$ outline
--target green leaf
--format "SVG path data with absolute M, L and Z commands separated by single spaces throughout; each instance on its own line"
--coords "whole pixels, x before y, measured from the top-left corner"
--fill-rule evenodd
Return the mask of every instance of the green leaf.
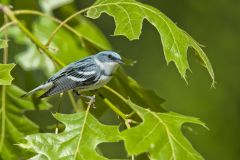
M 102 13 L 106 13 L 114 18 L 116 26 L 114 33 L 114 35 L 123 35 L 131 40 L 138 39 L 141 33 L 142 25 L 144 19 L 148 20 L 157 30 L 160 34 L 163 46 L 165 56 L 167 63 L 172 61 L 175 63 L 178 70 L 184 79 L 186 79 L 186 72 L 188 69 L 190 70 L 187 58 L 187 51 L 190 46 L 196 50 L 196 55 L 203 61 L 204 65 L 207 69 L 214 83 L 215 82 L 213 69 L 207 57 L 204 52 L 199 45 L 194 39 L 181 29 L 166 16 L 161 12 L 155 8 L 151 6 L 140 3 L 134 0 L 97 0 L 95 4 L 87 11 L 87 16 L 91 18 L 98 18 Z
M 26 159 L 26 158 L 29 154 L 16 145 L 18 143 L 22 140 L 24 136 L 35 133 L 39 132 L 39 129 L 37 125 L 24 116 L 24 111 L 29 110 L 33 110 L 36 108 L 43 109 L 47 109 L 51 107 L 51 105 L 44 101 L 30 101 L 30 98 L 26 99 L 27 98 L 21 98 L 19 97 L 25 93 L 25 92 L 21 90 L 21 89 L 14 85 L 11 85 L 6 87 L 6 91 L 5 108 L 1 104 L 0 113 L 0 138 L 1 136 L 0 143 L 2 145 L 0 149 L 0 159 Z M 3 99 L 2 100 L 1 98 L 0 103 L 2 103 Z
M 0 85 L 11 85 L 13 79 L 14 79 L 11 75 L 10 73 L 13 68 L 14 68 L 15 64 L 0 64 Z
M 188 140 L 186 139 L 181 131 L 181 128 L 184 123 L 192 123 L 201 125 L 205 127 L 207 126 L 198 119 L 193 117 L 184 116 L 173 112 L 167 113 L 159 113 L 153 112 L 148 109 L 141 108 L 130 101 L 128 101 L 129 106 L 140 116 L 143 122 L 137 126 L 121 132 L 121 136 L 124 140 L 127 151 L 130 155 L 135 155 L 146 152 L 149 153 L 150 159 L 158 160 L 163 159 L 163 160 L 167 159 L 182 160 L 182 159 L 187 160 L 199 160 L 203 158 L 192 146 Z
M 78 18 L 79 20 L 79 25 L 78 25 L 75 27 L 74 27 L 83 37 L 86 40 L 97 47 L 98 48 L 102 50 L 111 50 L 111 46 L 107 39 L 106 38 L 103 34 L 94 24 L 87 20 L 82 17 L 83 18 Z
M 0 49 L 3 48 L 9 47 L 8 46 L 8 42 L 9 41 L 0 39 Z
M 30 135 L 25 138 L 27 142 L 24 146 L 31 149 L 38 154 L 33 158 L 40 157 L 44 159 L 62 159 L 71 160 L 75 159 L 82 160 L 88 159 L 99 160 L 107 159 L 106 158 L 97 153 L 96 150 L 97 145 L 103 142 L 115 142 L 119 141 L 119 135 L 118 126 L 112 126 L 104 125 L 99 122 L 89 113 L 84 111 L 85 112 L 81 112 L 73 114 L 54 114 L 54 117 L 61 122 L 66 126 L 65 130 L 61 134 L 46 133 Z
M 131 77 L 126 74 L 123 70 L 120 70 L 116 76 L 116 77 L 115 81 L 118 92 L 125 96 L 126 97 L 131 97 L 132 100 L 142 106 L 148 106 L 155 111 L 164 111 L 164 110 L 161 106 L 162 103 L 166 101 L 158 95 L 155 91 L 148 89 L 143 88 L 138 82 Z
M 70 25 L 72 24 L 72 27 L 81 35 L 86 48 L 90 48 L 92 52 L 93 47 L 101 50 L 111 50 L 111 46 L 109 42 L 105 36 L 99 28 L 87 18 L 81 15 L 77 15 L 71 22 L 73 23 L 67 23 Z M 73 5 L 68 5 L 60 8 L 61 15 L 61 19 L 64 19 L 72 15 L 78 11 Z

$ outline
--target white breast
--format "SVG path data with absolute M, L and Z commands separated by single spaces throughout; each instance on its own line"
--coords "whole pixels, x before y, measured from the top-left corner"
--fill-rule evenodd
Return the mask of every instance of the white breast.
M 95 84 L 88 86 L 83 87 L 85 88 L 80 87 L 79 90 L 80 91 L 85 91 L 94 90 L 99 88 L 103 86 L 109 82 L 111 80 L 112 76 L 106 76 L 102 75 L 98 81 L 98 82 L 95 83 Z

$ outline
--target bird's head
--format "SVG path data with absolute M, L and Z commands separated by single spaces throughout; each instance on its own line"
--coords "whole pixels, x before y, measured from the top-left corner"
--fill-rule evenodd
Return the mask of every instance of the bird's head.
M 118 53 L 111 51 L 101 51 L 103 52 L 98 52 L 100 53 L 96 54 L 96 57 L 100 62 L 105 63 L 112 63 L 123 64 L 123 62 L 120 55 Z
M 95 55 L 95 58 L 96 62 L 105 73 L 105 74 L 109 75 L 113 75 L 111 74 L 118 68 L 119 64 L 123 64 L 123 62 L 120 55 L 118 53 L 111 51 L 102 51 Z

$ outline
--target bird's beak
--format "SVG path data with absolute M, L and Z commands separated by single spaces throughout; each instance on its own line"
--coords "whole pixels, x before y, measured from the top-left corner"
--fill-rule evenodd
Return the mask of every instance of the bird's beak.
M 121 64 L 125 64 L 120 58 L 119 60 L 118 58 L 117 63 Z

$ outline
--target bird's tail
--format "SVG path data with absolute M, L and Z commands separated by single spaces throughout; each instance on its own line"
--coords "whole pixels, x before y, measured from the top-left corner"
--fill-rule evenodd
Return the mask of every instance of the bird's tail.
M 53 85 L 53 84 L 51 81 L 50 83 L 46 83 L 39 86 L 30 91 L 20 97 L 26 97 L 31 95 L 41 90 L 46 90 L 52 87 Z

